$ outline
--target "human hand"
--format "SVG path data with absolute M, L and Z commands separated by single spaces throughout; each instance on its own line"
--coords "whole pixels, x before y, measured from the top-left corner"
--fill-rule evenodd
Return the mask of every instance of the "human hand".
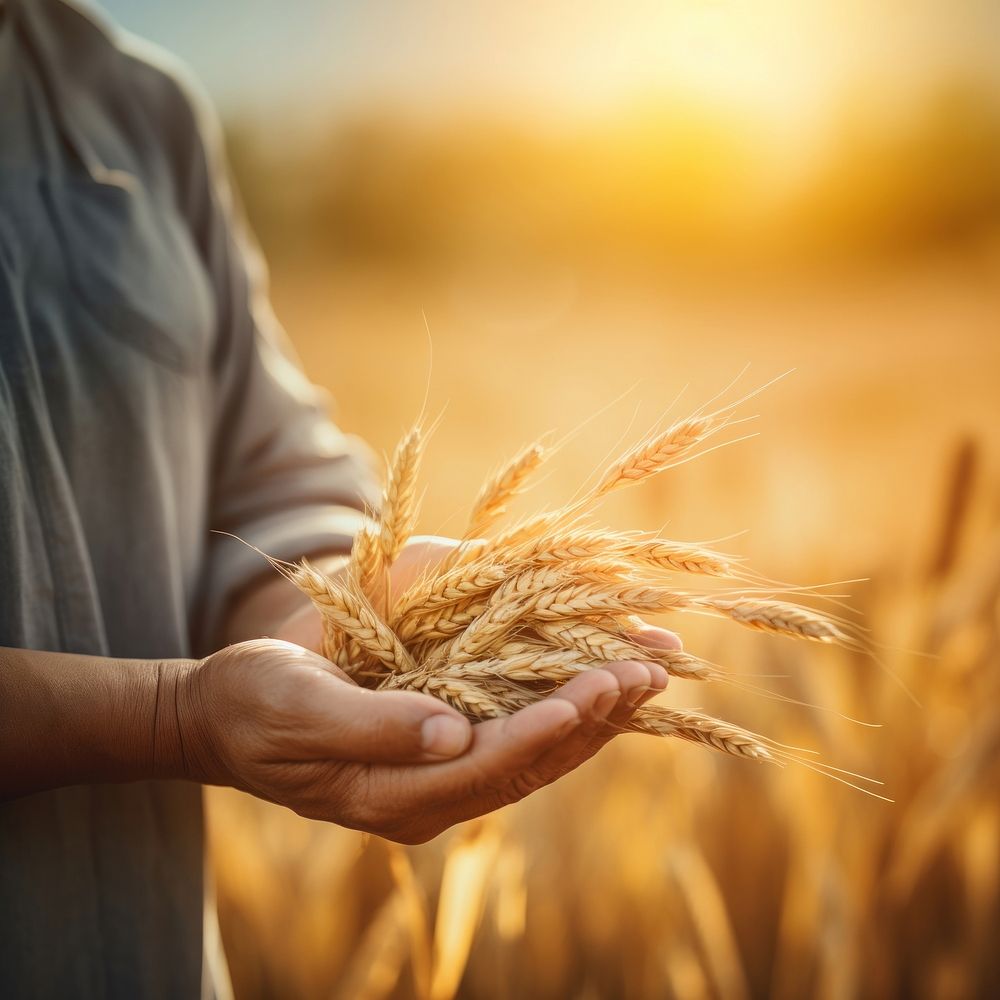
M 286 806 L 303 815 L 370 832 L 401 843 L 422 843 L 453 825 L 518 800 L 580 765 L 622 728 L 638 705 L 666 686 L 667 674 L 659 664 L 636 661 L 616 663 L 579 675 L 545 699 L 510 716 L 473 725 L 441 701 L 420 693 L 400 691 L 376 692 L 358 687 L 326 659 L 289 642 L 261 639 L 230 646 L 192 665 L 177 676 L 159 739 L 162 754 L 178 754 L 186 777 L 209 783 L 230 785 Z

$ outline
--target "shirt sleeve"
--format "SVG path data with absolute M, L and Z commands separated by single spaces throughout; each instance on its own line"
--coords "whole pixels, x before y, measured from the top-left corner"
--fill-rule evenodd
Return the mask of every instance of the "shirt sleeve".
M 329 397 L 305 377 L 269 304 L 264 262 L 247 229 L 229 183 L 218 124 L 205 100 L 193 89 L 183 103 L 190 117 L 188 151 L 175 164 L 177 195 L 204 260 L 215 292 L 217 329 L 211 365 L 213 405 L 211 490 L 204 576 L 194 638 L 196 648 L 210 648 L 234 595 L 262 574 L 273 572 L 253 549 L 233 538 L 210 532 L 226 532 L 279 559 L 293 559 L 321 552 L 349 551 L 355 535 L 377 496 L 372 455 L 361 441 L 340 431 L 328 417 Z M 184 123 L 171 129 L 176 138 Z

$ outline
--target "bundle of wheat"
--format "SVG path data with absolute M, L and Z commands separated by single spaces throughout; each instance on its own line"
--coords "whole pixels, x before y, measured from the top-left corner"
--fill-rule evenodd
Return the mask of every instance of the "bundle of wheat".
M 635 615 L 666 612 L 699 613 L 725 618 L 752 629 L 819 642 L 856 645 L 859 640 L 845 620 L 776 598 L 777 586 L 751 573 L 734 558 L 702 546 L 675 542 L 643 533 L 602 530 L 592 523 L 592 510 L 602 498 L 706 452 L 707 440 L 735 423 L 733 405 L 700 413 L 649 435 L 614 461 L 594 485 L 566 506 L 529 517 L 485 538 L 548 455 L 541 443 L 524 448 L 489 479 L 476 498 L 465 536 L 447 557 L 402 594 L 390 594 L 387 572 L 417 524 L 419 502 L 417 482 L 426 436 L 418 424 L 403 437 L 389 464 L 380 510 L 357 538 L 346 571 L 331 578 L 307 562 L 275 565 L 315 603 L 324 622 L 324 654 L 360 683 L 378 689 L 412 689 L 440 697 L 474 720 L 506 715 L 543 697 L 576 674 L 614 660 L 657 658 L 674 677 L 702 681 L 737 680 L 689 652 L 641 647 L 634 638 Z M 849 775 L 757 734 L 699 713 L 648 705 L 635 712 L 629 731 L 681 738 L 733 755 L 764 761 L 796 760 L 836 777 Z M 707 591 L 676 586 L 678 574 L 736 581 L 737 589 Z

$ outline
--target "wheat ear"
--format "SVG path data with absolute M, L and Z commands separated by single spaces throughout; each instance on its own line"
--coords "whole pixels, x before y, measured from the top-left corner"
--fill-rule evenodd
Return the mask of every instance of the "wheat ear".
M 403 546 L 413 533 L 419 511 L 417 482 L 424 449 L 424 436 L 419 424 L 411 428 L 396 447 L 389 468 L 383 498 L 379 524 L 379 544 L 383 565 L 386 569 L 394 562 Z
M 484 686 L 481 681 L 460 677 L 431 674 L 418 668 L 409 672 L 391 676 L 382 682 L 379 689 L 401 689 L 418 691 L 438 697 L 472 719 L 486 719 L 506 716 L 536 701 L 538 696 L 527 690 L 513 685 L 502 685 Z
M 474 502 L 465 537 L 472 538 L 487 531 L 506 511 L 508 502 L 523 490 L 525 482 L 542 463 L 546 454 L 540 443 L 533 443 L 520 451 L 502 467 L 485 483 Z
M 293 581 L 318 609 L 325 623 L 347 634 L 365 652 L 391 670 L 400 672 L 417 669 L 415 662 L 392 630 L 379 617 L 365 596 L 326 576 L 304 559 L 294 570 Z
M 707 437 L 725 425 L 727 419 L 719 413 L 689 418 L 675 423 L 662 433 L 652 435 L 628 451 L 610 466 L 593 491 L 594 498 L 602 497 L 617 489 L 637 483 L 674 465 Z
M 849 637 L 832 620 L 807 608 L 783 601 L 748 598 L 729 598 L 714 596 L 703 596 L 692 600 L 692 608 L 705 609 L 731 619 L 746 627 L 770 633 L 828 643 L 849 641 Z
M 696 712 L 686 712 L 655 706 L 647 706 L 640 709 L 626 727 L 630 730 L 655 735 L 674 737 L 704 745 L 728 755 L 745 757 L 759 761 L 774 761 L 774 756 L 761 737 L 749 731 Z
M 542 638 L 564 649 L 573 650 L 592 661 L 614 662 L 628 660 L 649 660 L 661 663 L 670 675 L 685 679 L 706 681 L 724 679 L 723 672 L 684 650 L 650 648 L 631 640 L 621 632 L 610 632 L 590 622 L 536 622 L 532 628 Z

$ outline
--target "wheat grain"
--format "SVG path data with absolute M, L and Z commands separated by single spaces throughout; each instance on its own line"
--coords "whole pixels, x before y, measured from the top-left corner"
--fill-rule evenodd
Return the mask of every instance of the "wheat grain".
M 294 581 L 301 591 L 309 597 L 324 619 L 343 631 L 367 653 L 393 671 L 413 670 L 417 666 L 396 635 L 378 616 L 365 597 L 334 581 L 304 560 L 296 569 Z
M 368 522 L 356 533 L 347 569 L 347 578 L 373 603 L 377 603 L 382 582 L 383 570 L 383 558 L 378 525 Z
M 403 546 L 412 534 L 418 515 L 417 481 L 424 448 L 424 439 L 420 426 L 416 424 L 403 438 L 397 446 L 390 464 L 382 504 L 378 536 L 383 565 L 388 568 L 394 562 Z
M 472 680 L 483 677 L 498 677 L 509 681 L 530 682 L 541 680 L 561 683 L 581 672 L 605 665 L 605 660 L 589 659 L 578 652 L 565 649 L 553 649 L 542 644 L 529 642 L 510 642 L 497 647 L 492 656 L 480 660 L 448 662 L 433 672 L 438 676 Z
M 355 536 L 347 566 L 342 577 L 342 585 L 360 598 L 365 598 L 374 608 L 383 603 L 386 587 L 377 524 L 368 519 Z M 365 653 L 361 646 L 328 616 L 323 618 L 323 636 L 322 653 L 350 676 L 366 668 Z
M 701 546 L 632 534 L 590 529 L 574 529 L 541 535 L 495 554 L 492 564 L 509 562 L 566 563 L 598 557 L 617 559 L 638 569 L 651 569 L 723 577 L 732 576 L 734 571 L 729 558 Z M 475 558 L 482 559 L 484 554 L 480 551 Z
M 462 631 L 443 654 L 445 659 L 469 659 L 482 653 L 487 646 L 500 640 L 520 625 L 533 622 L 583 618 L 598 615 L 619 615 L 637 612 L 658 612 L 686 606 L 689 598 L 661 588 L 607 583 L 573 583 L 553 584 L 540 589 L 518 592 L 516 585 L 509 593 L 501 594 L 506 585 L 495 593 L 487 609 Z
M 845 642 L 848 638 L 834 622 L 811 610 L 788 602 L 749 598 L 726 598 L 714 596 L 705 596 L 692 600 L 695 606 L 713 611 L 749 628 L 776 634 L 822 642 Z
M 463 609 L 479 607 L 464 624 L 472 620 L 485 607 L 487 595 L 503 583 L 509 576 L 509 571 L 503 566 L 490 565 L 479 568 L 458 567 L 446 574 L 432 577 L 423 584 L 418 584 L 402 595 L 396 602 L 391 623 L 403 642 L 419 641 L 432 631 L 437 623 L 454 617 Z
M 478 678 L 474 681 L 466 677 L 446 676 L 415 670 L 388 678 L 381 685 L 381 689 L 406 689 L 424 692 L 444 700 L 463 713 L 475 719 L 486 719 L 506 716 L 538 699 L 529 692 L 510 685 L 484 686 Z
M 671 425 L 666 431 L 649 437 L 628 451 L 612 464 L 593 491 L 594 497 L 602 497 L 617 489 L 637 483 L 674 465 L 710 434 L 725 425 L 725 418 L 720 413 L 689 418 Z
M 545 452 L 540 443 L 533 443 L 520 451 L 510 460 L 490 479 L 483 486 L 473 505 L 466 533 L 467 539 L 486 532 L 505 512 L 507 503 L 523 490 L 525 482 L 544 460 Z
M 697 681 L 728 679 L 720 669 L 683 650 L 645 647 L 634 630 L 643 623 L 635 616 L 675 611 L 711 614 L 766 632 L 824 642 L 855 642 L 835 620 L 792 603 L 729 591 L 710 593 L 676 589 L 668 580 L 675 574 L 754 580 L 726 556 L 705 547 L 634 532 L 609 531 L 593 526 L 589 510 L 603 497 L 690 458 L 709 437 L 729 425 L 731 406 L 674 423 L 665 431 L 648 437 L 616 459 L 581 500 L 525 518 L 486 540 L 472 536 L 493 528 L 545 456 L 540 444 L 529 445 L 505 464 L 481 489 L 473 506 L 466 539 L 389 605 L 389 570 L 415 527 L 418 514 L 417 478 L 425 441 L 419 426 L 411 429 L 393 452 L 379 514 L 358 533 L 344 576 L 331 580 L 305 561 L 291 570 L 279 566 L 319 608 L 323 624 L 323 652 L 360 683 L 375 688 L 421 691 L 446 701 L 471 719 L 497 718 L 530 705 L 581 673 L 612 662 L 636 659 L 659 662 L 674 677 Z M 802 759 L 752 732 L 699 713 L 643 705 L 625 727 L 630 731 L 679 738 L 732 755 L 761 760 Z
M 670 675 L 687 679 L 707 681 L 722 678 L 722 672 L 697 657 L 682 650 L 651 648 L 629 638 L 627 634 L 607 631 L 599 626 L 589 622 L 538 622 L 533 625 L 533 630 L 541 637 L 567 650 L 573 650 L 595 661 L 651 660 L 661 663 Z
M 390 678 L 383 686 L 387 688 L 409 688 L 435 695 L 473 718 L 484 719 L 504 716 L 539 700 L 545 693 L 506 685 L 483 686 L 481 679 L 484 675 L 508 680 L 517 679 L 518 669 L 512 665 L 514 657 L 504 657 L 472 664 L 463 664 L 459 670 L 451 668 L 444 674 L 429 674 L 419 671 Z M 678 738 L 697 743 L 726 754 L 761 761 L 773 761 L 773 754 L 763 739 L 752 732 L 700 713 L 679 711 L 655 706 L 646 706 L 638 710 L 626 727 L 630 731 Z M 553 680 L 564 681 L 579 672 L 600 665 L 568 660 L 561 663 L 549 655 L 553 669 Z
M 663 736 L 670 736 L 701 744 L 730 755 L 746 757 L 760 761 L 772 761 L 774 757 L 762 738 L 748 731 L 702 714 L 693 712 L 685 712 L 654 706 L 647 706 L 640 709 L 626 726 L 629 730 Z
M 518 547 L 533 540 L 543 533 L 566 527 L 579 517 L 579 510 L 575 504 L 566 508 L 534 515 L 517 523 L 491 539 L 466 539 L 443 560 L 439 572 L 446 572 L 458 567 L 497 558 L 503 559 L 504 554 L 516 552 Z

